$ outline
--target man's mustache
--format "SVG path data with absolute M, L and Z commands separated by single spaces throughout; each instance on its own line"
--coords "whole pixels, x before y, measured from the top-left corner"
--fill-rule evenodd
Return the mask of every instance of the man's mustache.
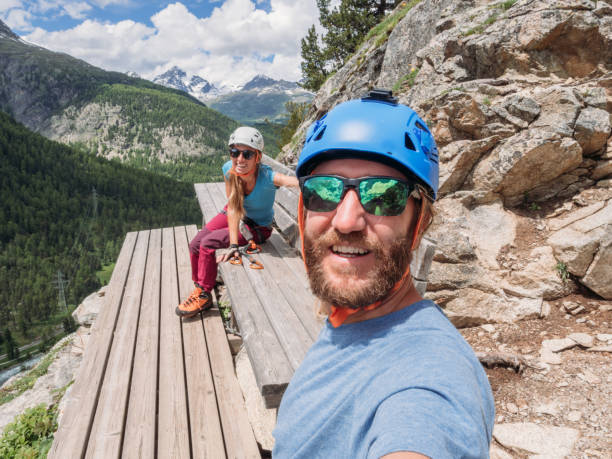
M 330 247 L 334 245 L 345 246 L 355 246 L 368 251 L 377 251 L 380 249 L 378 243 L 366 236 L 363 232 L 359 231 L 348 233 L 342 233 L 331 227 L 327 232 L 319 237 L 314 241 L 308 241 L 319 248 Z

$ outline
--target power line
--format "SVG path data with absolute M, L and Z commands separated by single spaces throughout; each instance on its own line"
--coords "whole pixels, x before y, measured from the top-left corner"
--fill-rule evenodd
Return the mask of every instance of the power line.
M 59 297 L 58 301 L 59 305 L 64 307 L 65 311 L 68 312 L 65 296 L 65 287 L 69 286 L 70 281 L 63 278 L 63 273 L 58 269 L 57 275 L 57 279 L 52 281 L 51 281 L 58 290 Z

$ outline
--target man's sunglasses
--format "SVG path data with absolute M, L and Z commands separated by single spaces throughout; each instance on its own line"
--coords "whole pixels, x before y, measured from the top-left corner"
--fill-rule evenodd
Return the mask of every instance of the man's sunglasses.
M 410 193 L 416 188 L 416 184 L 392 177 L 378 176 L 370 176 L 351 179 L 334 175 L 311 175 L 302 177 L 299 180 L 304 205 L 308 210 L 318 212 L 328 212 L 336 209 L 349 189 L 354 189 L 359 197 L 360 202 L 366 212 L 378 216 L 398 216 L 404 211 Z
M 241 153 L 245 160 L 248 160 L 256 154 L 256 152 L 251 150 L 240 150 L 236 148 L 231 148 L 229 151 L 230 157 L 234 158 L 238 158 Z

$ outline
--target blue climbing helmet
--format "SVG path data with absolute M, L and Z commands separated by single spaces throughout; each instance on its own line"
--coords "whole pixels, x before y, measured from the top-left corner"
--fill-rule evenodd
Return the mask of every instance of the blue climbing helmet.
M 438 152 L 433 136 L 424 121 L 410 107 L 398 103 L 389 90 L 375 89 L 360 100 L 352 100 L 338 105 L 308 128 L 304 145 L 299 158 L 296 170 L 297 177 L 308 175 L 320 162 L 331 159 L 348 158 L 357 158 L 382 162 L 403 172 L 407 178 L 416 180 L 423 188 L 428 197 L 433 201 L 437 196 L 439 176 Z

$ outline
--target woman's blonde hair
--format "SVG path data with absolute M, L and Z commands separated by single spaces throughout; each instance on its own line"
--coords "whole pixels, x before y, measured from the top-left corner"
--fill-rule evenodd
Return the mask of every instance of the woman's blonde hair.
M 245 216 L 244 203 L 244 193 L 243 182 L 240 177 L 240 176 L 234 173 L 232 168 L 230 171 L 228 180 L 230 187 L 230 194 L 228 200 L 228 208 L 238 215 L 239 219 L 241 219 Z M 261 153 L 256 153 L 256 162 L 254 174 L 257 177 L 260 165 Z

